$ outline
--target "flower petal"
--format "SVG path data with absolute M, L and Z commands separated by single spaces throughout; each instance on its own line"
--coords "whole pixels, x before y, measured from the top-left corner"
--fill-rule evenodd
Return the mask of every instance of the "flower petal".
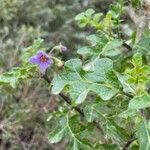
M 45 57 L 49 57 L 48 56 L 44 51 L 39 51 L 38 50 L 37 57 L 39 57 L 40 58 L 43 54 Z
M 47 64 L 52 65 L 53 64 L 53 60 L 49 58 L 46 62 Z
M 30 58 L 29 61 L 31 63 L 36 64 L 40 64 L 40 59 L 36 56 L 34 56 Z
M 62 45 L 60 48 L 60 52 L 64 52 L 67 51 L 67 47 Z
M 47 63 L 47 62 L 45 63 L 41 63 L 39 66 L 40 72 L 43 74 L 45 74 L 46 69 L 51 65 Z

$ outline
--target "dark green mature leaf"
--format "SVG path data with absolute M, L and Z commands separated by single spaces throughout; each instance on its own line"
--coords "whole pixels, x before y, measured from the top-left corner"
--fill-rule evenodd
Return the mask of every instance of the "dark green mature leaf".
M 105 127 L 106 125 L 106 134 L 107 138 L 110 138 L 116 141 L 125 140 L 129 138 L 130 137 L 129 134 L 130 134 L 128 130 L 128 132 L 118 124 L 112 119 L 107 119 L 106 123 Z
M 90 43 L 92 46 L 98 45 L 102 47 L 105 46 L 105 45 L 108 41 L 107 37 L 105 35 L 101 34 L 91 34 L 93 35 L 89 35 L 87 38 L 87 39 Z
M 77 53 L 83 55 L 92 53 L 92 49 L 87 47 L 82 47 L 78 49 Z
M 80 132 L 78 131 L 76 134 L 74 127 L 73 129 L 74 123 L 79 125 L 77 126 L 79 127 L 80 125 L 78 121 L 80 121 L 76 118 L 78 117 L 69 117 L 69 114 L 66 114 L 66 116 L 61 118 L 60 117 L 59 124 L 49 135 L 49 139 L 51 143 L 56 143 L 63 139 L 63 138 L 67 138 L 70 141 L 69 148 L 67 149 L 72 150 L 82 150 L 80 149 L 84 150 L 88 149 L 90 150 L 90 145 L 86 143 L 86 141 L 80 136 L 79 135 Z
M 66 136 L 68 132 L 67 123 L 67 118 L 65 117 L 56 118 L 58 119 L 58 124 L 54 130 L 49 134 L 49 139 L 51 143 L 56 143 L 60 141 Z
M 102 107 L 103 107 L 101 103 L 94 103 L 93 101 L 92 105 L 90 102 L 89 106 L 87 103 L 86 106 L 84 108 L 84 113 L 87 121 L 90 122 L 91 122 L 96 119 L 100 117 L 98 116 L 103 116 L 103 114 L 101 112 Z
M 67 128 L 65 125 L 64 128 L 60 128 L 59 126 L 57 127 L 56 127 L 54 131 L 52 131 L 49 135 L 49 139 L 51 143 L 57 143 L 62 140 L 66 133 Z
M 119 117 L 127 119 L 129 117 L 133 117 L 137 115 L 137 113 L 140 117 L 140 114 L 137 110 L 133 109 L 128 109 L 124 111 L 118 115 Z
M 90 45 L 94 46 L 94 48 L 84 47 L 80 48 L 77 52 L 79 53 L 77 54 L 86 55 L 98 55 L 102 54 L 103 56 L 107 56 L 111 57 L 116 56 L 122 53 L 121 47 L 123 42 L 123 41 L 118 39 L 108 40 L 105 35 L 99 35 L 94 34 L 89 36 L 88 35 L 87 40 L 92 44 Z M 98 46 L 98 48 L 95 47 Z
M 143 96 L 138 96 L 133 98 L 129 103 L 128 108 L 131 109 L 140 109 L 150 107 L 150 95 L 141 95 Z
M 72 139 L 73 137 L 73 141 L 72 141 L 67 149 L 68 150 L 89 150 L 92 148 L 88 145 L 89 144 L 85 142 L 87 141 L 81 140 L 78 136 L 74 136 L 73 134 Z
M 97 146 L 98 147 L 94 149 L 96 150 L 119 150 L 119 148 L 117 144 L 101 144 Z
M 113 62 L 112 60 L 107 58 L 102 58 L 104 59 L 97 59 L 97 60 L 92 62 L 91 65 L 95 66 L 94 67 L 94 71 L 92 72 L 88 72 L 85 74 L 85 78 L 93 82 L 103 82 L 107 81 L 107 79 L 106 74 L 110 72 L 113 68 Z
M 102 52 L 101 52 L 103 56 L 111 56 L 109 57 L 119 55 L 121 53 L 121 49 L 120 48 L 123 42 L 121 40 L 115 39 L 113 40 L 108 42 L 103 49 Z
M 130 93 L 134 94 L 135 93 L 134 90 L 131 85 L 127 82 L 128 80 L 128 76 L 117 73 L 118 80 L 119 80 L 123 88 L 123 91 L 126 93 Z
M 150 121 L 143 120 L 141 123 L 140 127 L 138 131 L 138 138 L 140 145 L 140 150 L 149 150 L 150 148 Z
M 117 92 L 117 89 L 116 89 L 109 83 L 107 78 L 106 73 L 112 70 L 113 66 L 112 61 L 109 59 L 99 59 L 95 60 L 94 67 L 94 71 L 90 73 L 84 71 L 84 73 L 82 73 L 82 65 L 80 60 L 78 59 L 74 59 L 67 61 L 65 64 L 65 69 L 63 73 L 59 75 L 55 76 L 52 82 L 52 91 L 54 94 L 58 94 L 59 93 L 66 87 L 68 87 L 68 90 L 71 97 L 73 101 L 77 104 L 78 104 L 82 103 L 85 99 L 87 95 L 90 91 L 97 93 L 103 100 L 108 100 L 114 96 Z
M 77 53 L 81 55 L 98 55 L 98 52 L 95 52 L 92 48 L 86 47 L 82 47 L 78 49 Z
M 134 51 L 137 52 L 145 54 L 150 54 L 150 48 L 149 50 L 150 46 L 150 41 L 149 37 L 145 36 L 147 37 L 142 37 L 141 39 L 137 44 L 136 46 L 135 44 Z

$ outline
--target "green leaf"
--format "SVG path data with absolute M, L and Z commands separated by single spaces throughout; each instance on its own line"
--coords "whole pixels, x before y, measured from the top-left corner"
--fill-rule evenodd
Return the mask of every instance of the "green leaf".
M 140 150 L 149 150 L 150 148 L 150 121 L 148 120 L 149 121 L 143 120 L 140 125 L 140 127 L 138 131 L 138 138 L 140 145 Z
M 129 93 L 134 94 L 135 93 L 134 90 L 128 82 L 128 77 L 125 75 L 124 75 L 117 73 L 118 80 L 119 80 L 123 88 L 123 90 L 125 93 Z
M 5 74 L 0 75 L 0 85 L 2 86 L 6 86 L 4 85 L 8 86 L 11 86 L 12 88 L 16 88 L 18 84 L 21 80 L 29 78 L 31 76 L 32 72 L 33 71 L 35 70 L 35 66 L 34 65 L 27 64 L 23 65 L 24 66 L 14 68 L 8 72 L 4 73 Z
M 133 57 L 132 61 L 134 66 L 140 66 L 138 67 L 142 66 L 142 57 L 141 53 L 136 53 Z
M 91 55 L 91 56 L 95 55 L 100 56 L 100 55 L 112 57 L 116 56 L 122 53 L 122 49 L 121 48 L 123 41 L 118 39 L 108 40 L 108 38 L 103 34 L 95 34 L 88 36 L 87 39 L 90 43 L 93 46 L 91 47 L 85 47 L 81 48 L 78 50 L 78 54 L 80 54 L 84 56 L 85 55 Z
M 116 123 L 113 119 L 107 119 L 106 123 L 105 127 L 106 125 L 106 131 L 107 139 L 108 137 L 113 139 L 117 141 L 120 140 L 118 141 L 123 140 L 127 140 L 130 136 L 129 137 L 130 132 L 128 132 L 123 128 Z
M 141 39 L 137 44 L 137 46 L 136 44 L 133 50 L 136 52 L 137 52 L 145 54 L 150 54 L 149 48 L 150 46 L 150 38 L 147 36 L 143 37 Z
M 140 7 L 142 2 L 139 0 L 131 0 L 131 2 L 133 6 L 133 7 L 138 8 Z
M 115 56 L 120 54 L 121 52 L 120 48 L 123 42 L 121 40 L 115 39 L 113 40 L 108 42 L 105 46 L 102 51 L 102 55 L 107 56 Z
M 103 100 L 109 100 L 119 91 L 113 87 L 113 86 L 105 84 L 93 84 L 93 87 L 92 85 L 91 90 L 98 94 Z
M 6 73 L 2 75 L 0 75 L 0 85 L 2 86 L 9 85 L 13 88 L 15 88 L 17 83 L 17 79 L 16 76 L 15 76 L 10 73 Z
M 91 48 L 86 47 L 82 47 L 78 49 L 77 53 L 81 55 L 91 55 L 95 54 L 94 50 Z
M 59 123 L 59 124 L 49 135 L 49 139 L 51 143 L 56 143 L 63 139 L 63 138 L 67 138 L 70 141 L 69 148 L 67 149 L 72 150 L 70 149 L 75 150 L 79 150 L 83 149 L 84 150 L 88 149 L 90 150 L 90 145 L 84 140 L 86 139 L 80 138 L 83 136 L 79 136 L 80 132 L 78 131 L 76 134 L 75 130 L 77 129 L 73 127 L 76 126 L 77 123 L 79 128 L 80 126 L 78 117 L 72 116 L 74 117 L 69 117 L 69 114 L 66 114 L 64 117 L 60 118 Z
M 81 69 L 82 63 L 80 59 L 72 59 L 69 61 L 65 62 L 65 67 L 67 70 L 74 71 L 79 71 Z
M 104 46 L 108 41 L 108 40 L 105 35 L 101 34 L 103 35 L 93 34 L 91 36 L 90 34 L 87 38 L 87 39 L 90 43 L 92 46 L 99 45 Z
M 78 14 L 75 18 L 75 20 L 80 20 L 84 18 L 85 16 L 85 14 L 83 13 Z
M 79 14 L 75 17 L 75 19 L 78 23 L 81 28 L 86 26 L 89 22 L 88 18 L 87 20 L 87 15 L 86 17 L 84 12 Z
M 119 150 L 119 148 L 117 144 L 102 144 L 98 145 L 95 149 L 96 150 Z
M 52 93 L 57 94 L 58 94 L 62 91 L 65 86 L 72 83 L 72 82 L 74 83 L 76 81 L 80 80 L 81 77 L 80 76 L 78 73 L 78 72 L 81 68 L 81 61 L 78 59 L 72 59 L 68 61 L 65 64 L 65 71 L 61 74 L 59 76 L 59 74 L 55 76 L 52 82 L 53 87 L 52 88 Z
M 90 8 L 91 9 L 86 10 L 85 14 L 87 17 L 91 17 L 94 13 L 95 11 L 94 10 Z
M 73 141 L 72 141 L 67 149 L 68 150 L 90 150 L 91 149 L 89 145 L 83 140 L 82 141 L 79 137 L 75 136 L 77 137 L 73 136 Z
M 105 58 L 103 59 L 99 59 L 95 61 L 94 66 L 94 71 L 90 73 L 90 72 L 83 71 L 81 64 L 81 61 L 78 59 L 74 59 L 70 60 L 65 63 L 65 67 L 64 72 L 59 75 L 55 76 L 52 82 L 52 91 L 54 94 L 58 94 L 66 87 L 72 99 L 72 102 L 74 102 L 77 104 L 79 104 L 83 102 L 86 98 L 87 94 L 91 91 L 96 93 L 104 100 L 108 100 L 114 96 L 117 92 L 118 90 L 111 85 L 111 83 L 107 82 L 108 80 L 106 74 L 107 72 L 112 70 L 113 66 L 112 61 L 109 59 Z
M 64 128 L 56 127 L 56 129 L 49 134 L 49 139 L 51 143 L 57 143 L 62 140 L 66 133 L 67 127 L 65 126 Z
M 128 107 L 128 109 L 141 109 L 145 108 L 150 107 L 150 95 L 141 95 L 143 96 L 138 96 L 133 98 L 133 99 L 130 100 Z
M 48 137 L 51 143 L 57 143 L 63 139 L 67 134 L 68 133 L 67 122 L 67 118 L 63 116 L 57 118 L 58 122 L 58 123 L 55 129 L 51 132 L 50 133 Z
M 84 141 L 84 139 L 79 138 L 78 134 L 75 133 L 73 128 L 71 127 L 73 127 L 74 119 L 75 119 L 77 118 L 69 119 L 69 116 L 65 117 L 67 118 L 67 126 L 69 133 L 69 135 L 71 139 L 70 140 L 71 142 L 69 147 L 71 147 L 68 149 L 75 150 L 82 150 L 80 149 L 85 150 L 87 150 L 85 149 L 90 150 L 91 149 L 89 144 Z
M 85 74 L 85 78 L 86 78 L 91 81 L 94 82 L 103 82 L 107 81 L 107 73 L 111 71 L 113 68 L 113 61 L 111 59 L 105 58 L 101 58 L 103 59 L 98 59 L 95 61 L 93 61 L 94 71 L 92 72 L 88 72 Z
M 109 12 L 108 12 L 105 17 L 102 21 L 101 23 L 102 25 L 102 29 L 105 30 L 111 30 L 112 26 L 113 28 L 112 14 Z
M 89 122 L 91 122 L 98 118 L 101 114 L 102 115 L 100 111 L 102 106 L 101 103 L 94 103 L 93 101 L 92 105 L 90 102 L 89 106 L 87 103 L 86 106 L 84 108 L 84 112 L 86 120 Z
M 93 21 L 97 23 L 99 22 L 103 14 L 102 13 L 98 13 L 93 16 Z
M 124 111 L 118 115 L 119 117 L 127 119 L 129 117 L 133 117 L 137 115 L 137 114 L 141 115 L 140 114 L 137 110 L 133 109 L 128 109 Z

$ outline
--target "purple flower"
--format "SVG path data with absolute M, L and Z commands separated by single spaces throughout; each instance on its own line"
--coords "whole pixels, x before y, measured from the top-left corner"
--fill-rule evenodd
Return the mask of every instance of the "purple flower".
M 45 74 L 46 69 L 53 63 L 52 59 L 50 59 L 50 58 L 45 52 L 41 51 L 39 51 L 36 55 L 30 58 L 29 62 L 35 64 L 37 64 L 39 67 L 40 72 L 43 74 Z

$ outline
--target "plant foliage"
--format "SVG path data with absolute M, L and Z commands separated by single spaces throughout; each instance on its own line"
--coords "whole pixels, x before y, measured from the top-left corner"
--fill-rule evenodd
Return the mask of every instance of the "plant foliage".
M 150 37 L 149 31 L 145 30 L 140 41 L 133 43 L 132 40 L 132 35 L 127 41 L 121 38 L 117 33 L 121 26 L 121 16 L 124 9 L 124 5 L 123 1 L 118 1 L 110 6 L 110 10 L 105 14 L 97 13 L 91 8 L 79 14 L 75 18 L 80 27 L 89 28 L 93 28 L 93 33 L 92 33 L 86 37 L 87 45 L 84 46 L 77 49 L 78 56 L 64 62 L 52 53 L 51 52 L 61 52 L 58 46 L 56 46 L 50 51 L 49 56 L 54 60 L 54 66 L 48 69 L 45 74 L 40 74 L 37 66 L 29 63 L 30 57 L 36 54 L 40 50 L 49 52 L 42 39 L 38 39 L 29 47 L 22 51 L 21 61 L 21 65 L 11 70 L 0 75 L 0 85 L 3 90 L 7 87 L 15 88 L 25 80 L 38 76 L 48 82 L 49 86 L 51 90 L 51 94 L 57 95 L 61 98 L 58 100 L 64 100 L 59 109 L 51 114 L 50 115 L 48 120 L 54 120 L 53 123 L 54 128 L 48 135 L 50 143 L 57 143 L 64 139 L 67 139 L 68 145 L 67 150 L 82 150 L 86 149 L 93 150 L 113 150 L 126 149 L 130 146 L 130 149 L 150 150 L 150 123 L 149 119 L 150 95 L 150 64 L 149 60 L 150 50 Z M 132 2 L 136 7 L 139 5 L 139 1 L 134 1 Z M 53 80 L 49 79 L 51 74 L 53 75 Z M 11 19 L 12 16 L 8 16 L 7 21 Z

